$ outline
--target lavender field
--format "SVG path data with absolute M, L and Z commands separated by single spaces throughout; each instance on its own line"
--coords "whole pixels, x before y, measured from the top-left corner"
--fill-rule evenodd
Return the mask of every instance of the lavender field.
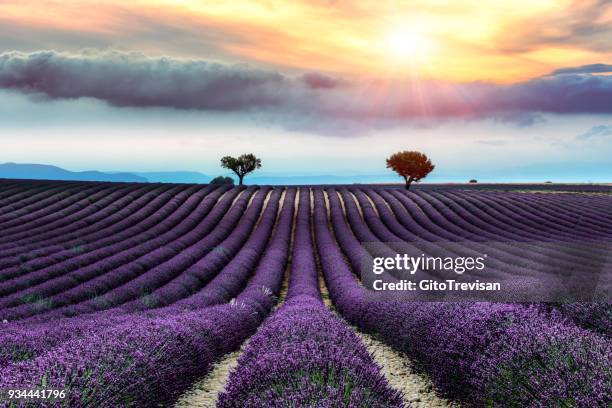
M 413 190 L 367 186 L 313 186 L 291 187 L 2 180 L 0 190 L 0 389 L 64 389 L 63 399 L 3 400 L 0 406 L 131 407 L 172 406 L 226 356 L 239 350 L 236 363 L 218 391 L 217 407 L 408 407 L 414 404 L 392 384 L 381 361 L 365 345 L 362 335 L 370 336 L 413 363 L 416 371 L 433 383 L 433 393 L 457 407 L 604 407 L 612 405 L 612 308 L 610 303 L 410 302 L 374 297 L 360 282 L 360 268 L 374 257 L 395 255 L 399 243 L 409 243 L 420 252 L 436 254 L 439 248 L 476 251 L 489 242 L 512 242 L 518 246 L 495 246 L 489 253 L 489 265 L 511 281 L 513 276 L 538 276 L 553 256 L 577 271 L 606 278 L 612 271 L 612 186 L 569 187 L 563 192 L 542 192 L 554 188 L 476 189 L 448 188 Z M 536 243 L 555 243 L 568 250 L 560 250 Z M 382 243 L 375 252 L 366 243 Z

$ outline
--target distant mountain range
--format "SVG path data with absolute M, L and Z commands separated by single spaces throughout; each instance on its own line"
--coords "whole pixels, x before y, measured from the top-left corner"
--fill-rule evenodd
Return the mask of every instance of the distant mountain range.
M 0 165 L 0 178 L 23 179 L 60 180 L 93 181 L 130 182 L 157 182 L 180 183 L 208 183 L 212 178 L 201 173 L 188 171 L 156 172 L 141 172 L 135 173 L 119 172 L 82 171 L 78 172 L 70 171 L 53 165 L 33 164 L 4 163 Z
M 473 178 L 482 183 L 542 183 L 546 181 L 577 183 L 611 183 L 612 163 L 604 166 L 599 164 L 576 166 L 569 168 L 548 164 L 539 166 L 510 168 L 493 171 L 453 171 L 438 169 L 428 177 L 425 184 L 436 183 L 464 183 Z M 52 165 L 5 163 L 0 165 L 0 178 L 23 179 L 60 180 L 131 182 L 199 183 L 204 184 L 209 183 L 213 177 L 199 172 L 191 171 L 129 172 L 72 171 Z M 306 185 L 329 184 L 356 184 L 401 183 L 401 179 L 391 172 L 365 175 L 354 172 L 347 172 L 332 174 L 282 173 L 259 171 L 246 177 L 245 184 L 272 185 Z M 237 180 L 230 172 L 224 172 L 222 176 L 229 176 Z
M 111 172 L 89 171 L 75 172 L 51 165 L 36 164 L 0 163 L 0 178 L 25 179 L 60 180 L 95 181 L 134 182 L 197 183 L 207 184 L 213 177 L 198 172 L 190 171 L 146 172 Z M 293 174 L 285 176 L 272 173 L 265 173 L 260 175 L 254 174 L 247 177 L 246 182 L 250 184 L 273 185 L 336 184 L 397 182 L 397 178 L 389 175 L 299 175 Z M 231 174 L 223 174 L 231 177 Z
M 0 178 L 27 179 L 58 180 L 95 181 L 149 182 L 148 178 L 129 173 L 105 173 L 97 171 L 88 171 L 74 172 L 53 165 L 33 164 L 4 163 L 0 165 Z

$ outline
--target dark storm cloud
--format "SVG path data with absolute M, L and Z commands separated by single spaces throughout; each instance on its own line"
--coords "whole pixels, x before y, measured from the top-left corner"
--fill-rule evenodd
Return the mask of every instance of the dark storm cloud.
M 201 61 L 194 61 L 163 58 L 151 59 L 138 54 L 115 52 L 90 52 L 76 56 L 49 51 L 42 51 L 27 54 L 16 52 L 0 54 L 0 87 L 42 94 L 50 98 L 72 98 L 89 97 L 103 100 L 112 105 L 143 107 L 156 106 L 183 109 L 222 110 L 238 110 L 256 106 L 262 107 L 278 105 L 285 101 L 279 89 L 284 87 L 285 78 L 278 73 L 253 69 L 246 66 L 227 66 Z
M 52 99 L 94 98 L 115 106 L 160 107 L 209 111 L 256 112 L 270 116 L 292 128 L 326 127 L 333 122 L 370 124 L 393 123 L 406 120 L 431 119 L 436 120 L 455 117 L 488 117 L 522 126 L 531 126 L 541 121 L 540 113 L 612 113 L 612 76 L 589 74 L 603 71 L 609 65 L 601 64 L 557 70 L 554 74 L 511 85 L 499 85 L 482 83 L 452 84 L 439 81 L 421 81 L 411 84 L 384 83 L 380 81 L 358 82 L 314 72 L 298 76 L 290 76 L 271 70 L 256 69 L 245 65 L 223 65 L 200 60 L 187 60 L 172 58 L 150 58 L 140 54 L 114 51 L 86 51 L 72 55 L 48 50 L 29 53 L 9 52 L 0 54 L 0 88 L 15 90 Z
M 612 113 L 612 77 L 603 75 L 575 74 L 564 74 L 537 78 L 526 82 L 511 85 L 494 89 L 482 99 L 483 109 L 509 111 L 560 113 Z

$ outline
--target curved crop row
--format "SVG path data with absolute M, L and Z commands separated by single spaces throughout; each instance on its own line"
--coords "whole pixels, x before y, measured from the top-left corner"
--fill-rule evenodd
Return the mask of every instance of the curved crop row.
M 59 277 L 64 280 L 71 277 L 70 272 L 74 271 L 85 278 L 88 268 L 91 274 L 98 274 L 114 269 L 128 261 L 134 260 L 160 246 L 180 237 L 193 226 L 188 217 L 194 210 L 203 217 L 211 211 L 217 202 L 218 194 L 211 194 L 208 201 L 207 196 L 194 194 L 190 203 L 186 206 L 177 201 L 165 211 L 166 218 L 151 227 L 142 234 L 134 236 L 125 231 L 120 235 L 118 240 L 110 245 L 103 246 L 75 257 L 70 257 L 57 263 L 52 263 L 48 266 L 23 274 L 12 280 L 0 283 L 0 295 L 4 296 L 26 288 L 30 290 L 38 290 L 33 286 L 39 283 L 52 283 L 51 278 Z M 79 278 L 66 281 L 73 285 L 77 282 L 84 282 L 84 278 Z M 216 215 L 215 220 L 223 215 L 225 208 L 220 208 Z M 205 205 L 197 205 L 202 199 Z M 184 229 L 177 228 L 185 224 Z M 239 192 L 235 190 L 234 195 Z M 231 200 L 227 205 L 231 204 Z
M 152 190 L 131 201 L 126 206 L 120 206 L 115 203 L 109 207 L 99 210 L 96 216 L 100 220 L 91 220 L 87 219 L 76 221 L 70 231 L 64 231 L 59 234 L 52 230 L 40 237 L 34 242 L 29 241 L 9 250 L 2 251 L 0 262 L 0 273 L 7 272 L 16 267 L 32 270 L 38 269 L 60 260 L 63 256 L 68 257 L 91 251 L 109 243 L 115 236 L 120 234 L 124 236 L 128 230 L 135 231 L 135 226 L 159 210 L 171 200 L 173 196 L 186 198 L 195 195 L 195 191 L 186 190 L 182 191 L 182 187 L 168 188 L 161 187 Z M 146 231 L 145 228 L 138 231 Z
M 336 188 L 299 188 L 287 188 L 109 183 L 0 181 L 0 223 L 11 233 L 0 238 L 0 320 L 7 319 L 0 332 L 0 388 L 67 388 L 69 406 L 168 406 L 222 355 L 235 349 L 263 324 L 246 348 L 218 404 L 223 407 L 262 406 L 402 406 L 401 395 L 389 388 L 361 341 L 343 321 L 323 306 L 318 288 L 317 269 L 321 269 L 336 309 L 346 320 L 408 355 L 448 396 L 474 406 L 559 407 L 608 406 L 612 399 L 611 303 L 509 304 L 477 302 L 405 302 L 394 296 L 376 296 L 365 289 L 358 272 L 375 257 L 391 257 L 407 248 L 411 255 L 458 256 L 488 254 L 487 270 L 511 285 L 516 277 L 531 279 L 566 268 L 581 272 L 585 280 L 597 275 L 607 285 L 612 229 L 609 197 L 572 194 L 529 194 L 509 192 L 408 191 L 350 186 Z M 265 321 L 276 301 L 290 255 L 292 259 L 287 300 Z M 391 270 L 387 279 L 397 280 L 399 271 Z M 442 270 L 431 270 L 432 277 L 439 277 Z
M 323 305 L 318 288 L 317 268 L 312 243 L 310 223 L 310 194 L 308 190 L 301 189 L 297 219 L 288 295 L 286 301 L 265 323 L 251 340 L 238 361 L 238 365 L 231 375 L 225 390 L 219 397 L 218 408 L 311 406 L 340 407 L 403 407 L 400 394 L 390 388 L 361 341 L 344 322 L 334 316 Z
M 89 197 L 99 192 L 105 194 L 110 190 L 112 191 L 121 187 L 116 185 L 105 186 L 103 185 L 90 185 L 84 188 L 75 185 L 74 189 L 69 189 L 59 192 L 54 196 L 55 202 L 47 205 L 43 203 L 36 203 L 36 207 L 41 207 L 35 211 L 32 209 L 23 209 L 23 214 L 16 218 L 5 222 L 0 225 L 5 235 L 0 238 L 0 243 L 9 242 L 16 236 L 25 236 L 30 229 L 40 228 L 46 224 L 55 221 L 61 222 L 63 217 L 81 209 Z
M 175 194 L 176 190 L 172 190 L 160 194 L 152 201 L 141 208 L 131 217 L 121 220 L 113 216 L 109 216 L 109 221 L 115 225 L 108 228 L 102 228 L 92 233 L 88 231 L 82 236 L 83 242 L 78 235 L 66 237 L 70 240 L 58 244 L 42 247 L 38 250 L 19 255 L 23 258 L 23 263 L 3 269 L 0 273 L 2 280 L 6 280 L 48 268 L 57 268 L 62 262 L 66 272 L 70 272 L 70 266 L 65 262 L 76 263 L 81 267 L 103 259 L 120 250 L 143 243 L 150 239 L 150 233 L 161 234 L 161 228 L 183 213 L 187 214 L 201 196 L 198 192 L 189 195 L 187 191 L 182 191 Z M 213 192 L 208 197 L 218 196 Z
M 83 183 L 74 182 L 64 183 L 43 183 L 42 185 L 32 186 L 32 189 L 28 189 L 29 185 L 22 188 L 17 188 L 16 194 L 12 194 L 1 201 L 2 208 L 0 208 L 0 221 L 3 225 L 6 221 L 11 221 L 22 216 L 53 203 L 67 196 L 66 191 L 78 191 L 83 188 Z M 8 190 L 7 195 L 13 192 L 15 190 Z
M 40 323 L 15 322 L 3 327 L 0 337 L 0 366 L 20 361 L 30 361 L 51 349 L 74 339 L 86 337 L 91 330 L 97 330 L 133 321 L 137 313 L 119 313 L 116 309 L 54 320 L 47 319 Z M 288 260 L 289 244 L 293 222 L 295 190 L 291 188 L 286 194 L 270 244 L 257 266 L 253 276 L 245 288 L 237 297 L 237 302 L 251 304 L 262 316 L 266 314 L 267 303 L 262 303 L 261 299 L 274 298 L 279 295 L 282 277 Z M 199 298 L 197 293 L 184 303 L 180 302 L 147 313 L 160 318 L 210 306 L 207 297 Z M 225 280 L 219 275 L 220 281 L 218 285 L 219 291 L 214 297 L 224 296 L 223 288 L 230 288 L 234 283 L 233 279 Z
M 19 253 L 23 254 L 32 248 L 38 251 L 43 247 L 56 243 L 62 243 L 73 237 L 79 237 L 84 235 L 84 229 L 102 224 L 109 223 L 108 218 L 117 212 L 123 211 L 127 208 L 134 208 L 133 202 L 141 202 L 141 208 L 144 204 L 143 197 L 153 198 L 162 191 L 168 190 L 168 186 L 156 186 L 151 185 L 132 190 L 121 190 L 111 193 L 100 199 L 91 197 L 83 202 L 84 206 L 82 210 L 74 214 L 66 215 L 63 223 L 47 224 L 38 231 L 31 230 L 25 237 L 12 241 L 10 245 L 0 246 L 0 256 L 5 257 Z
M 468 250 L 472 256 L 480 256 L 484 253 L 489 254 L 488 267 L 502 271 L 517 272 L 524 273 L 525 270 L 540 271 L 548 270 L 558 267 L 566 268 L 574 265 L 586 270 L 600 271 L 602 261 L 602 254 L 582 254 L 576 256 L 577 244 L 568 244 L 561 242 L 552 242 L 542 246 L 534 245 L 529 245 L 529 256 L 525 258 L 525 250 L 527 246 L 520 238 L 489 233 L 485 230 L 473 226 L 478 224 L 472 219 L 468 222 L 462 218 L 465 214 L 461 216 L 448 208 L 443 208 L 444 212 L 439 212 L 432 207 L 420 203 L 424 215 L 417 215 L 422 226 L 433 231 L 440 230 L 444 231 L 444 237 L 451 241 L 440 241 L 443 250 L 449 250 L 454 249 L 465 256 Z M 382 219 L 388 228 L 392 228 L 403 239 L 412 242 L 419 241 L 420 235 L 412 234 L 408 236 L 402 232 L 411 228 L 416 223 L 406 221 L 406 217 L 411 217 L 411 214 L 402 213 L 397 203 L 390 197 L 388 203 L 396 213 L 397 219 L 393 217 L 382 199 L 372 191 L 367 191 L 374 201 Z M 589 243 L 579 246 L 581 250 L 589 249 L 593 246 Z M 376 234 L 382 239 L 381 234 Z
M 348 267 L 329 230 L 322 191 L 315 194 L 315 220 L 316 240 L 323 269 L 331 296 L 338 310 L 352 323 L 379 336 L 385 341 L 419 361 L 441 389 L 477 405 L 530 406 L 600 406 L 610 402 L 610 371 L 612 351 L 610 343 L 598 336 L 525 306 L 483 303 L 411 303 L 370 301 Z M 332 219 L 333 225 L 344 220 Z
M 58 309 L 44 316 L 48 318 L 54 316 L 72 316 L 83 313 L 88 313 L 111 308 L 138 297 L 145 296 L 172 277 L 210 251 L 230 234 L 242 216 L 255 189 L 245 189 L 243 194 L 233 203 L 232 195 L 236 194 L 237 190 L 231 190 L 232 194 L 225 196 L 221 203 L 217 205 L 197 224 L 189 219 L 161 236 L 139 247 L 140 252 L 136 253 L 132 250 L 123 251 L 123 255 L 129 262 L 113 268 L 109 268 L 109 272 L 95 275 L 100 270 L 94 266 L 78 269 L 75 273 L 83 279 L 87 274 L 95 274 L 68 290 L 63 290 L 66 285 L 55 285 L 62 292 L 45 302 L 43 310 Z M 37 304 L 31 302 L 25 305 L 27 312 L 19 311 L 16 317 L 24 317 L 21 313 L 35 314 L 41 311 Z M 261 197 L 255 201 L 264 202 Z M 65 276 L 68 283 L 71 276 Z M 196 209 L 207 211 L 204 207 Z
M 54 331 L 58 336 L 63 334 L 67 338 L 39 347 L 32 347 L 40 352 L 21 363 L 8 362 L 4 367 L 0 387 L 34 387 L 43 383 L 48 387 L 66 389 L 70 406 L 112 407 L 117 406 L 148 406 L 171 402 L 197 378 L 207 372 L 218 357 L 238 347 L 255 329 L 273 306 L 274 294 L 278 294 L 287 258 L 287 245 L 293 213 L 293 201 L 285 201 L 269 251 L 261 260 L 253 278 L 234 303 L 180 312 L 175 306 L 171 315 L 163 308 L 145 315 L 132 313 L 113 318 L 102 313 L 93 315 L 88 319 L 81 317 L 72 318 L 82 325 L 79 335 L 72 335 L 63 330 Z M 21 326 L 13 332 L 13 336 L 21 334 L 29 328 Z M 48 336 L 40 336 L 36 340 L 47 342 Z M 10 344 L 5 337 L 0 340 L 1 345 Z

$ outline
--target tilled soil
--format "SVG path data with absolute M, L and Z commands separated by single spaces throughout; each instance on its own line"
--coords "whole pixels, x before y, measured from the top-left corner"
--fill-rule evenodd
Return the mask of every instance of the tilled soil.
M 191 389 L 181 396 L 175 405 L 175 408 L 192 408 L 196 407 L 207 408 L 215 407 L 219 393 L 224 389 L 230 372 L 237 364 L 238 357 L 242 351 L 236 351 L 228 354 L 214 365 L 210 373 L 205 377 L 194 385 Z
M 407 407 L 422 408 L 457 408 L 461 406 L 458 403 L 439 396 L 434 389 L 430 379 L 425 375 L 418 373 L 415 369 L 410 359 L 379 340 L 368 334 L 364 333 L 353 327 L 353 329 L 366 346 L 388 381 L 390 386 L 402 392 L 404 401 Z M 330 310 L 335 311 L 325 284 L 324 279 L 320 276 L 319 283 L 320 291 L 325 304 Z

